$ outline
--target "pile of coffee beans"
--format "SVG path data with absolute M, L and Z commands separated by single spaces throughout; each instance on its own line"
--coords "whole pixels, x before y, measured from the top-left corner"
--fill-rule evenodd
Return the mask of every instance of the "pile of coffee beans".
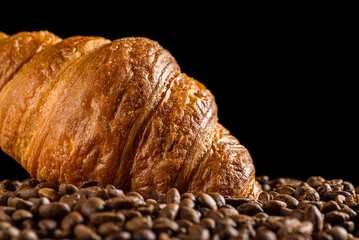
M 3 180 L 0 184 L 0 239 L 28 240 L 37 239 L 141 239 L 195 239 L 288 240 L 296 239 L 301 240 L 313 239 L 324 240 L 359 240 L 359 187 L 355 188 L 352 183 L 339 179 L 327 180 L 318 176 L 310 177 L 304 181 L 288 178 L 279 178 L 271 179 L 266 175 L 257 178 L 264 191 L 254 200 L 239 196 L 223 196 L 217 193 L 201 193 L 197 195 L 190 193 L 180 193 L 174 187 L 164 194 L 156 193 L 145 199 L 137 192 L 125 193 L 111 185 L 102 186 L 95 182 L 89 182 L 79 187 L 69 184 L 57 185 L 32 179 L 17 181 Z

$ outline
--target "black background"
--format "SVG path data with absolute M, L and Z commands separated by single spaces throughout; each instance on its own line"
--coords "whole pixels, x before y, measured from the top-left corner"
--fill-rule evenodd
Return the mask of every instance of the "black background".
M 31 11 L 20 20 L 18 16 L 8 17 L 0 22 L 0 30 L 10 35 L 20 31 L 48 30 L 63 38 L 75 35 L 94 35 L 106 37 L 112 40 L 123 37 L 134 36 L 147 37 L 157 41 L 172 53 L 181 67 L 182 71 L 202 82 L 215 96 L 219 111 L 219 121 L 248 148 L 254 160 L 258 175 L 268 175 L 272 178 L 279 177 L 295 177 L 303 180 L 312 175 L 320 175 L 328 179 L 341 178 L 359 184 L 356 167 L 358 143 L 357 134 L 357 71 L 357 43 L 354 43 L 354 34 L 357 29 L 352 26 L 352 15 L 335 8 L 328 10 L 322 7 L 313 9 L 309 7 L 297 10 L 292 7 L 281 9 L 265 6 L 244 7 L 238 6 L 213 6 L 210 10 L 203 8 L 192 10 L 189 6 L 177 12 L 171 11 L 177 7 L 176 3 L 170 10 L 160 9 L 138 12 L 137 8 L 123 8 L 111 6 L 101 9 L 89 11 L 69 9 L 56 12 L 35 13 Z M 16 163 L 5 155 L 1 156 L 0 177 L 13 179 L 29 177 L 25 171 Z

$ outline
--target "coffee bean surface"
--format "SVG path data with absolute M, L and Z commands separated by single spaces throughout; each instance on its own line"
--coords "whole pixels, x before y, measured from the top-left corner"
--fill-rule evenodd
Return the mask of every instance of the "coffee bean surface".
M 173 187 L 164 193 L 154 193 L 148 199 L 135 192 L 126 193 L 112 185 L 102 186 L 93 180 L 78 187 L 70 184 L 56 184 L 29 179 L 22 181 L 11 181 L 7 179 L 0 182 L 0 239 L 157 239 L 202 239 L 287 240 L 291 239 L 316 240 L 359 240 L 359 188 L 342 179 L 325 179 L 319 176 L 312 176 L 305 180 L 286 178 L 278 178 L 272 179 L 268 176 L 261 176 L 256 178 L 264 190 L 255 201 L 241 196 L 229 196 L 216 193 L 181 193 Z

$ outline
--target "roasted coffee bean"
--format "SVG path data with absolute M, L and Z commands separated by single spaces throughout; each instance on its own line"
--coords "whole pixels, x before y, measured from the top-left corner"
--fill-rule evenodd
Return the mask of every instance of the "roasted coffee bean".
M 263 201 L 261 202 L 269 201 L 271 200 L 271 196 L 268 192 L 264 191 L 260 193 L 258 197 L 258 200 Z
M 188 228 L 188 235 L 190 239 L 201 239 L 205 240 L 206 239 L 210 239 L 210 231 L 208 229 L 204 228 L 197 224 L 194 224 Z
M 139 203 L 142 201 L 137 197 L 131 196 L 128 196 L 124 197 L 119 197 L 111 198 L 109 202 L 110 207 L 117 210 L 124 209 L 132 209 L 139 205 Z
M 182 199 L 180 203 L 180 206 L 184 206 L 188 207 L 193 208 L 195 207 L 195 203 L 192 199 L 188 198 L 184 198 L 186 199 Z
M 205 218 L 202 218 L 199 224 L 201 227 L 211 230 L 215 228 L 216 226 L 216 221 L 214 219 L 207 217 L 203 217 Z
M 19 239 L 17 238 L 20 234 L 20 230 L 17 228 L 11 225 L 10 226 L 4 227 L 0 229 L 0 239 L 4 239 L 5 240 L 10 239 L 8 240 L 15 239 Z
M 89 181 L 84 183 L 79 187 L 82 188 L 87 188 L 95 186 L 98 186 L 99 185 L 97 181 Z
M 124 218 L 128 220 L 134 217 L 140 217 L 143 215 L 140 212 L 132 209 L 121 209 L 123 210 L 118 210 L 117 212 L 122 214 L 126 217 Z
M 50 204 L 50 200 L 49 199 L 45 197 L 40 197 L 42 198 L 32 198 L 28 200 L 33 203 L 33 204 L 30 209 L 30 211 L 35 215 L 33 216 L 38 216 L 39 214 L 39 209 L 41 205 L 46 204 Z
M 7 203 L 7 205 L 13 207 L 17 209 L 27 209 L 27 210 L 31 208 L 33 204 L 31 201 L 27 200 L 17 197 L 9 197 Z
M 31 229 L 23 229 L 19 234 L 16 239 L 21 240 L 38 240 L 39 238 L 35 231 Z
M 170 218 L 168 219 L 174 220 L 176 217 L 178 213 L 179 209 L 179 205 L 174 203 L 169 203 L 171 204 L 167 204 L 167 206 L 159 211 L 158 216 L 161 217 Z M 188 201 L 193 201 L 191 200 L 190 200 Z
M 17 196 L 24 199 L 37 198 L 39 196 L 38 193 L 39 190 L 31 186 L 27 186 L 29 187 L 25 187 L 17 191 L 16 192 L 16 196 Z
M 226 204 L 225 198 L 220 194 L 218 193 L 209 193 L 210 196 L 215 200 L 217 207 L 218 208 L 219 208 Z
M 271 230 L 267 229 L 262 229 L 264 230 L 257 231 L 257 234 L 255 239 L 258 240 L 277 240 L 277 237 L 275 233 Z
M 191 193 L 187 192 L 182 194 L 181 195 L 181 200 L 188 198 L 195 202 L 196 200 L 195 196 Z
M 242 204 L 250 202 L 251 200 L 247 198 L 243 197 L 227 197 L 229 198 L 225 198 L 226 203 L 236 208 L 237 207 L 241 205 Z
M 49 188 L 54 189 L 57 193 L 59 190 L 59 185 L 48 182 L 42 182 L 38 184 L 34 187 L 37 189 L 45 188 Z
M 349 214 L 342 212 L 339 210 L 334 210 L 336 211 L 332 211 L 325 214 L 325 220 L 330 223 L 335 224 L 343 223 L 345 221 L 349 220 L 350 218 Z
M 92 197 L 86 200 L 85 200 L 81 207 L 81 212 L 84 216 L 88 217 L 91 214 L 98 211 L 102 211 L 105 207 L 105 202 L 103 199 L 96 197 Z
M 44 218 L 56 219 L 60 219 L 62 218 L 70 212 L 70 208 L 67 204 L 60 202 L 53 202 L 49 204 L 44 204 L 40 206 L 39 211 L 40 216 Z
M 83 240 L 101 240 L 101 236 L 100 236 L 93 230 L 89 227 L 83 224 L 79 224 L 75 226 L 74 230 L 74 234 L 76 238 L 76 239 Z
M 279 213 L 281 208 L 285 208 L 287 206 L 285 202 L 277 200 L 269 200 L 271 201 L 264 202 L 262 207 L 264 211 L 270 213 L 274 214 Z
M 250 203 L 246 203 L 241 205 L 238 207 L 237 206 L 237 211 L 242 214 L 244 214 L 252 216 L 260 212 L 263 212 L 263 210 L 261 206 L 257 203 L 251 202 Z
M 313 230 L 316 232 L 321 232 L 323 229 L 324 225 L 324 221 L 321 213 L 318 208 L 313 205 L 309 206 L 308 207 L 305 211 L 304 218 L 304 220 L 310 221 L 313 225 Z
M 10 216 L 4 212 L 2 211 L 0 211 L 0 222 L 11 222 L 12 221 Z
M 58 222 L 52 219 L 43 219 L 39 221 L 38 224 L 39 229 L 43 230 L 47 233 L 51 233 L 52 232 L 56 229 L 58 224 L 56 223 Z
M 7 179 L 3 180 L 0 184 L 0 192 L 7 191 L 15 191 L 16 189 L 16 188 L 12 181 L 11 181 Z
M 181 200 L 181 196 L 179 192 L 176 188 L 172 188 L 168 190 L 166 194 L 166 204 L 172 203 L 176 203 L 179 204 Z
M 119 224 L 112 222 L 104 222 L 106 223 L 101 223 L 99 227 L 98 226 L 98 231 L 100 235 L 105 236 L 121 231 L 121 226 L 120 228 Z
M 347 238 L 348 233 L 347 232 L 345 228 L 341 226 L 337 225 L 330 229 L 326 231 L 326 232 L 332 236 L 334 240 L 346 240 Z
M 195 209 L 183 206 L 181 206 L 179 210 L 179 214 L 180 218 L 189 220 L 190 221 L 194 223 L 199 223 L 200 219 L 199 212 L 196 210 Z
M 59 193 L 55 190 L 53 188 L 43 187 L 38 190 L 38 195 L 41 197 L 47 197 L 49 200 L 54 201 L 58 201 L 60 197 Z
M 73 207 L 81 197 L 81 194 L 77 193 L 74 193 L 70 195 L 66 194 L 61 197 L 59 201 L 67 204 L 70 208 L 71 210 Z
M 202 192 L 198 195 L 197 199 L 198 203 L 202 206 L 213 210 L 217 210 L 217 205 L 214 199 L 208 194 Z
M 62 220 L 61 223 L 61 227 L 64 231 L 68 231 L 68 232 L 72 230 L 76 225 L 84 222 L 84 219 L 82 215 L 78 212 L 73 211 L 73 212 L 68 213 Z
M 89 220 L 92 225 L 97 226 L 101 224 L 102 223 L 111 221 L 119 223 L 121 223 L 125 222 L 125 217 L 122 213 L 118 212 L 96 212 L 89 215 Z
M 277 192 L 280 194 L 286 194 L 284 195 L 294 196 L 295 190 L 293 187 L 287 186 L 282 186 L 284 187 L 277 188 L 276 191 Z
M 75 186 L 71 184 L 65 184 L 63 183 L 59 185 L 59 193 L 61 196 L 66 194 L 70 195 L 80 190 Z
M 285 194 L 280 194 L 278 195 L 273 199 L 281 201 L 285 203 L 286 203 L 287 208 L 293 209 L 297 207 L 299 203 L 299 201 L 295 198 L 289 195 Z
M 156 239 L 156 235 L 155 234 L 152 230 L 148 229 L 141 229 L 133 233 L 132 238 L 132 239 L 137 240 L 154 240 Z
M 106 236 L 105 240 L 130 240 L 131 238 L 131 233 L 130 233 L 126 231 L 123 231 L 119 232 L 115 232 L 110 234 Z
M 29 211 L 24 209 L 18 209 L 20 210 L 16 210 L 12 215 L 12 219 L 17 222 L 24 221 L 24 220 L 33 218 L 33 214 Z
M 0 205 L 6 205 L 8 201 L 9 197 L 15 197 L 15 193 L 6 191 L 4 192 L 0 192 Z
M 179 224 L 174 221 L 167 218 L 161 217 L 157 217 L 153 222 L 153 230 L 158 234 L 164 232 L 170 234 L 170 235 L 175 232 L 179 229 Z
M 149 217 L 135 217 L 130 220 L 126 222 L 125 226 L 126 230 L 130 232 L 134 232 L 141 229 L 146 228 L 152 228 L 153 224 L 152 219 Z
M 165 194 L 157 193 L 146 199 L 137 192 L 126 193 L 112 185 L 102 186 L 97 183 L 88 183 L 79 189 L 72 185 L 64 184 L 57 185 L 45 182 L 40 184 L 37 180 L 15 181 L 4 181 L 0 193 L 0 239 L 18 239 L 24 229 L 31 229 L 38 239 L 139 239 L 153 238 L 164 239 L 195 239 L 199 238 L 220 239 L 269 239 L 302 239 L 331 240 L 338 239 L 359 240 L 358 196 L 355 187 L 350 183 L 340 179 L 328 180 L 315 176 L 303 181 L 286 178 L 279 178 L 275 179 L 263 178 L 262 191 L 257 200 L 245 198 L 241 196 L 223 196 L 217 193 L 198 193 L 197 198 L 191 193 L 183 193 L 179 195 L 178 189 L 171 189 Z
M 202 217 L 208 217 L 214 219 L 215 221 L 219 221 L 217 220 L 224 218 L 223 214 L 218 211 L 213 210 L 209 209 L 204 209 L 203 214 L 202 212 Z M 199 215 L 200 217 L 200 214 Z

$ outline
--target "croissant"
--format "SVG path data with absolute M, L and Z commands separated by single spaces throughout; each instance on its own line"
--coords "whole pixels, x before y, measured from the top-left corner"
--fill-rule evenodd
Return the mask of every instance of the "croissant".
M 181 192 L 212 192 L 256 198 L 261 190 L 255 179 L 255 170 L 252 159 L 247 149 L 218 122 L 217 111 L 214 96 L 201 83 L 181 72 L 176 60 L 156 42 L 146 38 L 136 37 L 124 38 L 112 41 L 99 37 L 78 36 L 62 39 L 47 31 L 21 32 L 10 36 L 0 33 L 0 147 L 25 168 L 33 178 L 54 183 L 70 183 L 78 185 L 91 180 L 98 181 L 101 185 L 112 184 L 126 191 L 136 191 L 146 196 L 156 192 L 165 192 L 174 186 Z

